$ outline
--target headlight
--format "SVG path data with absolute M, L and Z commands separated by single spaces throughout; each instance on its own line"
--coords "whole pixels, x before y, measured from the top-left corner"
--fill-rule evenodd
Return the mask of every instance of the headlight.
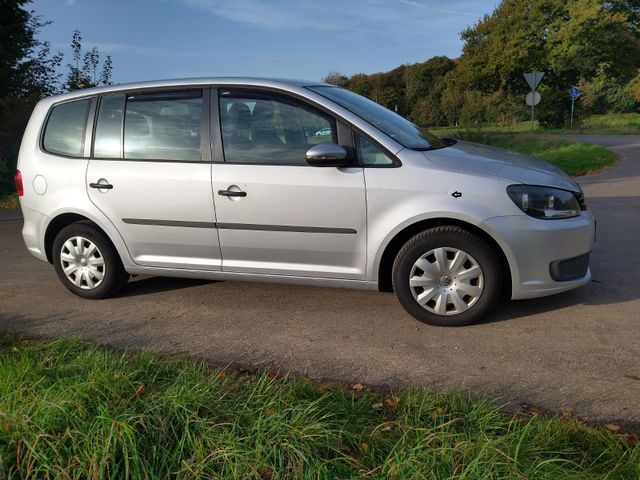
M 569 191 L 547 187 L 527 185 L 512 185 L 507 188 L 507 193 L 513 201 L 522 211 L 531 216 L 544 219 L 557 219 L 574 217 L 579 215 L 581 209 L 578 201 L 575 195 Z

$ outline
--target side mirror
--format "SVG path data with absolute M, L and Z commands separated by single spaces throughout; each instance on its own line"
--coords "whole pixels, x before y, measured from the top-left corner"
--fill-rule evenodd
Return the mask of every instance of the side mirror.
M 344 167 L 351 164 L 351 160 L 347 158 L 347 152 L 344 147 L 333 143 L 322 143 L 311 147 L 306 151 L 305 156 L 306 163 L 312 166 L 319 167 Z

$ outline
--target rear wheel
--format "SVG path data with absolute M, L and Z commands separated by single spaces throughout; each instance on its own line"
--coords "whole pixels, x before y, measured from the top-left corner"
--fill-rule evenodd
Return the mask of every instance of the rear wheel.
M 109 297 L 121 289 L 127 284 L 129 276 L 125 271 L 116 249 L 110 241 L 99 229 L 88 223 L 79 222 L 71 224 L 61 230 L 55 238 L 53 246 L 53 261 L 56 272 L 65 287 L 75 294 L 84 298 L 96 299 Z
M 398 299 L 407 312 L 422 322 L 436 325 L 449 326 L 466 325 L 480 320 L 496 303 L 501 290 L 502 278 L 499 259 L 493 249 L 482 238 L 457 226 L 444 226 L 429 229 L 410 239 L 399 252 L 394 263 L 392 275 L 394 289 Z

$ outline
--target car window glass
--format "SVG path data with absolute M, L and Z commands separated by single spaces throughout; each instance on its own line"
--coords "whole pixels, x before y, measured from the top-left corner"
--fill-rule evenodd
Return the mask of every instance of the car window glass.
M 362 135 L 356 133 L 356 146 L 360 162 L 363 165 L 393 165 L 393 160 L 382 150 L 368 139 Z
M 203 103 L 201 90 L 194 91 L 162 94 L 132 95 L 127 98 L 124 125 L 124 153 L 126 159 L 170 160 L 196 161 L 201 159 L 201 143 L 202 113 Z
M 50 113 L 44 133 L 43 146 L 46 151 L 69 156 L 82 157 L 84 148 L 84 138 L 90 99 L 83 99 L 68 102 L 54 106 Z
M 260 95 L 253 97 L 248 94 L 244 96 L 220 96 L 220 112 L 225 162 L 237 163 L 294 164 L 305 165 L 305 152 L 311 146 L 321 143 L 337 143 L 335 121 L 302 105 Z
M 369 99 L 343 88 L 325 85 L 324 86 L 306 87 L 333 101 L 366 121 L 407 148 L 419 150 L 427 150 L 447 147 L 451 144 L 446 142 L 434 135 L 410 122 L 396 113 Z
M 121 158 L 122 129 L 122 121 L 125 103 L 125 96 L 121 94 L 102 96 L 100 104 L 96 128 L 94 144 L 94 157 L 99 158 Z

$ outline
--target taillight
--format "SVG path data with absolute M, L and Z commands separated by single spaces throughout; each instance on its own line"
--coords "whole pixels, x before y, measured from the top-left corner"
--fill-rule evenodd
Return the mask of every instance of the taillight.
M 24 193 L 22 176 L 21 172 L 18 170 L 15 175 L 15 183 L 16 189 L 18 196 L 23 196 Z

